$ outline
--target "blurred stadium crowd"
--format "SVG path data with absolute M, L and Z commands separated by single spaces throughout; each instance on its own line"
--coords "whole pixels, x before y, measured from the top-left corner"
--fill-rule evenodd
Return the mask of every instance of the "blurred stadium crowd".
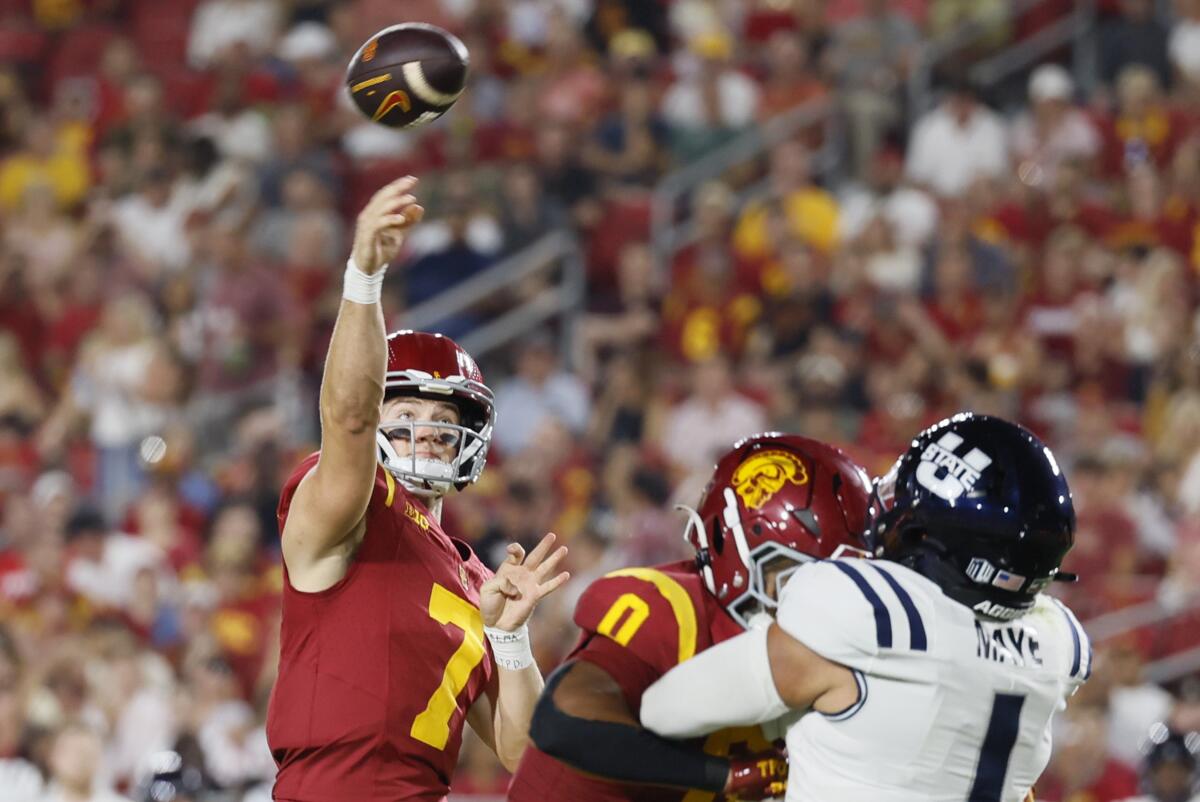
M 1014 19 L 1003 0 L 510 0 L 0 0 L 0 800 L 110 800 L 141 795 L 149 754 L 174 747 L 211 799 L 267 800 L 273 768 L 262 725 L 278 647 L 277 488 L 316 440 L 316 392 L 355 212 L 374 189 L 404 171 L 419 175 L 428 221 L 410 240 L 407 265 L 391 270 L 384 307 L 397 327 L 406 306 L 433 297 L 560 227 L 575 234 L 586 256 L 588 292 L 566 355 L 563 331 L 540 332 L 482 361 L 498 400 L 497 457 L 477 487 L 449 502 L 446 528 L 469 538 L 493 565 L 510 539 L 529 544 L 550 529 L 569 540 L 574 580 L 535 616 L 533 640 L 544 672 L 572 645 L 571 606 L 589 581 L 616 567 L 686 557 L 673 500 L 694 500 L 716 455 L 742 435 L 773 428 L 833 440 L 881 473 L 922 426 L 962 408 L 1022 419 L 1045 436 L 1068 471 L 1079 515 L 1078 543 L 1065 565 L 1083 578 L 1064 592 L 1084 620 L 1149 601 L 1173 616 L 1101 641 L 1097 674 L 1066 715 L 1039 799 L 1104 802 L 1137 794 L 1141 742 L 1154 721 L 1200 730 L 1200 684 L 1186 674 L 1164 688 L 1142 678 L 1145 664 L 1200 646 L 1200 1 L 1101 0 L 1095 86 L 1085 92 L 1068 70 L 1049 64 L 1021 74 L 1021 103 L 1002 109 L 964 78 L 967 67 L 1071 13 L 1072 0 L 1044 0 Z M 459 32 L 472 54 L 472 86 L 447 118 L 430 128 L 400 133 L 367 124 L 340 98 L 343 65 L 368 34 L 396 21 L 397 12 Z M 664 261 L 649 243 L 649 193 L 668 174 L 745 130 L 805 103 L 826 103 L 840 124 L 807 129 L 685 198 L 696 237 Z M 904 88 L 922 47 L 971 21 L 975 34 L 945 69 L 938 101 L 926 111 L 908 108 Z M 487 749 L 468 741 L 455 792 L 503 793 L 505 778 Z M 839 169 L 821 177 L 814 156 L 837 136 Z M 456 337 L 479 323 L 471 311 L 443 322 Z M 768 191 L 746 205 L 737 193 L 760 179 Z

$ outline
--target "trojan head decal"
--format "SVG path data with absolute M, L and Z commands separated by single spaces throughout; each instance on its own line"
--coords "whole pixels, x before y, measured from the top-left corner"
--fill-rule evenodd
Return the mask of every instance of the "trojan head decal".
M 785 450 L 771 449 L 754 453 L 738 466 L 732 477 L 732 481 L 735 491 L 748 509 L 759 509 L 765 504 L 789 482 L 796 485 L 803 485 L 809 481 L 806 467 L 799 457 Z

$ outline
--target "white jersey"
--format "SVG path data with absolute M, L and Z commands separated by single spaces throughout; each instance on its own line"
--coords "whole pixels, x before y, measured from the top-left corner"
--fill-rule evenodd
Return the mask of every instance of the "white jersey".
M 980 618 L 971 609 L 945 596 L 936 584 L 901 564 L 884 561 L 844 559 L 809 563 L 797 570 L 781 595 L 776 620 L 782 629 L 817 653 L 852 670 L 859 685 L 859 702 L 836 715 L 811 712 L 789 726 L 786 737 L 790 766 L 786 800 L 832 802 L 1022 802 L 1048 762 L 1051 749 L 1051 717 L 1090 675 L 1092 660 L 1090 643 L 1074 615 L 1059 601 L 1041 594 L 1031 612 L 1006 623 Z

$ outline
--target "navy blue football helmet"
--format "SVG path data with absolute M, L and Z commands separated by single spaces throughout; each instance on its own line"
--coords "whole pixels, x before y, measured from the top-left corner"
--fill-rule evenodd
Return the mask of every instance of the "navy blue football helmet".
M 1055 579 L 1075 579 L 1058 568 L 1073 543 L 1076 517 L 1066 480 L 1050 450 L 1034 434 L 1019 425 L 991 416 L 962 413 L 942 421 L 918 435 L 885 476 L 876 479 L 866 538 L 874 555 L 905 564 L 937 583 L 947 595 L 987 617 L 1003 620 L 1019 617 L 1032 607 L 1039 592 Z

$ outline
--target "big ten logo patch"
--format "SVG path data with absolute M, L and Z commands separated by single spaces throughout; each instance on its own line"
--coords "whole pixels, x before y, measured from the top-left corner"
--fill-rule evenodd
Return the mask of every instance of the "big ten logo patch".
M 420 527 L 422 531 L 427 531 L 430 527 L 430 522 L 426 515 L 420 511 L 417 507 L 410 502 L 406 500 L 404 513 L 406 517 Z
M 735 491 L 748 509 L 759 509 L 780 491 L 789 482 L 796 485 L 806 484 L 809 480 L 808 473 L 805 465 L 800 458 L 790 452 L 778 449 L 771 449 L 755 453 L 741 464 L 733 474 L 732 481 Z
M 937 442 L 929 444 L 923 453 L 914 477 L 922 486 L 946 501 L 954 501 L 973 488 L 993 460 L 977 448 L 972 448 L 962 457 L 956 453 L 963 442 L 962 437 L 952 432 L 946 432 Z

